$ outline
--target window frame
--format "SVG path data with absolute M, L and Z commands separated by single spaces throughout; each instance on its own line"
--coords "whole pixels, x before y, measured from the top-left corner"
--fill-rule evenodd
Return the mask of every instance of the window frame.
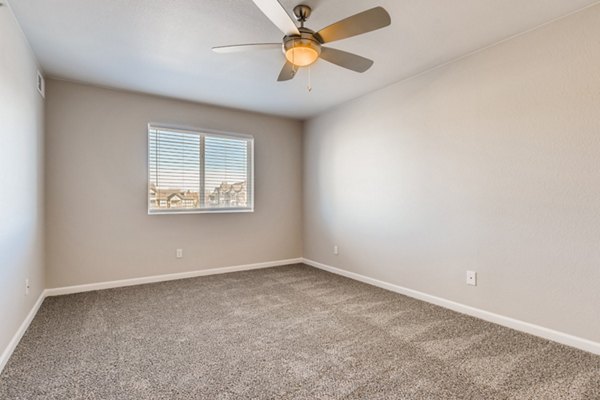
M 191 214 L 211 214 L 234 213 L 253 213 L 255 209 L 254 204 L 254 182 L 255 178 L 254 173 L 254 135 L 237 133 L 186 126 L 168 125 L 157 123 L 148 123 L 146 133 L 147 160 L 146 158 L 147 182 L 146 197 L 147 215 L 168 215 Z M 247 154 L 247 167 L 248 173 L 247 194 L 250 205 L 249 207 L 211 208 L 183 209 L 151 209 L 150 194 L 151 181 L 150 174 L 150 131 L 153 129 L 160 129 L 187 134 L 194 134 L 201 137 L 200 144 L 200 165 L 203 166 L 205 158 L 205 139 L 207 136 L 247 140 L 249 148 Z M 204 171 L 200 175 L 200 183 L 199 194 L 202 204 L 205 200 Z

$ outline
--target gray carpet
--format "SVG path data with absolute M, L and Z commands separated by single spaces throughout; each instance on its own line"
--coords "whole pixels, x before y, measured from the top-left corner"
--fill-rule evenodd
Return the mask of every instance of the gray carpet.
M 600 399 L 600 357 L 595 356 L 302 265 L 290 266 L 64 296 L 47 299 L 0 377 L 0 399 L 330 399 Z

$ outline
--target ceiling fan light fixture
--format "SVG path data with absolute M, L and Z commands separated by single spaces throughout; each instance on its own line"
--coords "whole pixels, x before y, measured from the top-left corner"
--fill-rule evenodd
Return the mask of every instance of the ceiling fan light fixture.
M 284 43 L 284 51 L 287 61 L 298 67 L 306 67 L 311 65 L 317 61 L 321 52 L 321 48 L 319 43 L 313 40 L 304 38 L 292 38 Z

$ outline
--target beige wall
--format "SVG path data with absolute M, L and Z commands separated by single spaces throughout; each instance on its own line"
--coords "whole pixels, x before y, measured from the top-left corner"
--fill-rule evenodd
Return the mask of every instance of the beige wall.
M 447 66 L 371 94 L 330 111 L 306 123 L 304 145 L 304 257 L 408 288 L 600 342 L 600 40 L 600 7 L 595 7 Z M 479 286 L 471 287 L 465 285 L 465 270 L 479 272 Z M 332 255 L 332 245 L 340 245 L 340 256 Z
M 47 192 L 47 287 L 57 287 L 271 261 L 300 257 L 302 252 L 301 223 L 302 184 L 301 179 L 302 126 L 300 122 L 216 107 L 53 80 L 49 80 L 47 86 L 47 164 L 46 182 Z M 242 214 L 147 215 L 147 126 L 149 122 L 189 126 L 255 135 L 255 212 Z M 184 249 L 184 259 L 176 259 L 176 248 Z
M 0 7 L 0 353 L 4 350 L 40 295 L 44 287 L 43 253 L 43 100 L 36 88 L 37 63 L 9 7 Z M 31 289 L 29 296 L 25 295 L 25 278 L 30 278 Z

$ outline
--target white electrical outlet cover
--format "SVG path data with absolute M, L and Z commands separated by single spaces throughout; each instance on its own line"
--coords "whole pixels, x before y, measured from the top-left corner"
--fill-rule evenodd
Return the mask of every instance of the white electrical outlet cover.
M 45 79 L 41 72 L 39 71 L 37 71 L 37 80 L 36 85 L 39 92 L 43 99 L 44 97 L 45 99 Z
M 476 286 L 477 284 L 477 273 L 474 271 L 467 271 L 466 278 L 466 283 L 469 285 Z

